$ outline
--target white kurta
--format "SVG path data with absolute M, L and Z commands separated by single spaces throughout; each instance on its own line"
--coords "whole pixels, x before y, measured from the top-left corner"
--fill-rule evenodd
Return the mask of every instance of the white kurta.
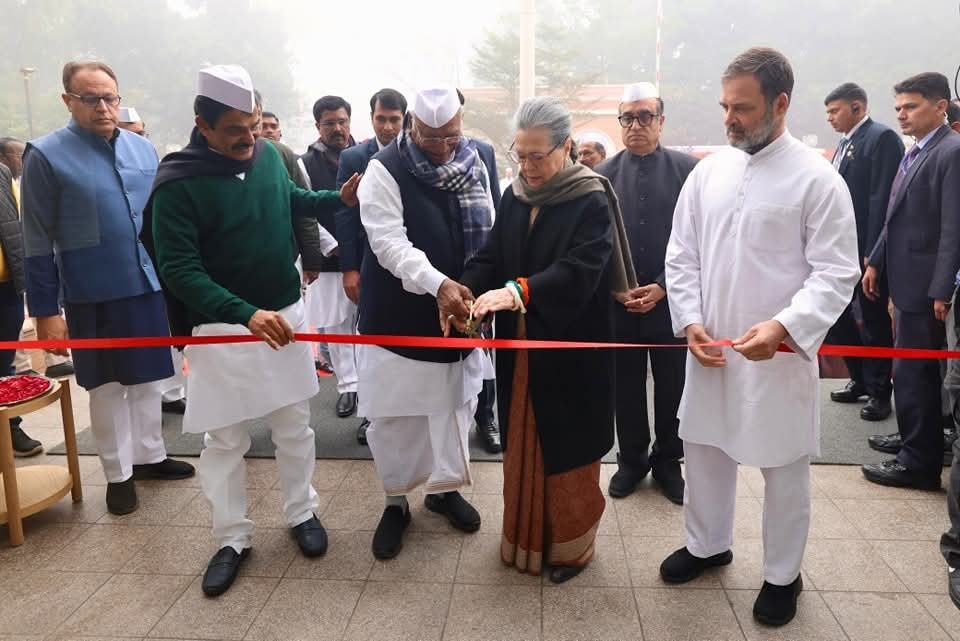
M 674 331 L 681 337 L 689 324 L 701 323 L 714 339 L 738 338 L 756 323 L 776 318 L 790 332 L 787 342 L 797 353 L 779 353 L 769 361 L 750 362 L 732 350 L 726 350 L 727 367 L 708 370 L 688 354 L 685 388 L 679 411 L 681 439 L 718 448 L 740 463 L 760 467 L 779 467 L 819 452 L 819 398 L 816 353 L 830 328 L 848 304 L 860 274 L 854 213 L 847 185 L 824 158 L 787 133 L 753 156 L 732 147 L 703 159 L 689 176 L 679 197 L 666 256 L 666 280 Z

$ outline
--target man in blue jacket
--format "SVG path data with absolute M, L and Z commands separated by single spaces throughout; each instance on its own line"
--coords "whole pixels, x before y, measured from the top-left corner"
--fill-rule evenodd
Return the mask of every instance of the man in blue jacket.
M 71 115 L 68 125 L 28 144 L 24 157 L 22 188 L 23 228 L 28 306 L 40 339 L 109 338 L 169 335 L 163 296 L 153 264 L 139 238 L 144 210 L 159 160 L 148 140 L 118 128 L 120 97 L 115 73 L 101 62 L 69 62 L 63 67 L 63 100 Z M 182 479 L 195 474 L 192 465 L 167 458 L 161 432 L 161 389 L 156 382 L 174 375 L 169 347 L 75 351 L 76 381 L 90 393 L 91 428 L 107 481 L 106 504 L 112 514 L 128 514 L 138 507 L 134 479 Z M 61 301 L 67 318 L 61 317 Z

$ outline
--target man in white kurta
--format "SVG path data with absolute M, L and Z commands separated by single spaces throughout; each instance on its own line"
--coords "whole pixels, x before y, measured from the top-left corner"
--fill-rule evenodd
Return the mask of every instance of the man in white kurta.
M 361 219 L 371 248 L 362 262 L 359 325 L 361 334 L 440 336 L 438 305 L 459 304 L 466 315 L 469 291 L 456 283 L 466 260 L 477 251 L 492 225 L 493 211 L 488 160 L 482 158 L 476 142 L 461 136 L 462 109 L 454 89 L 421 90 L 411 111 L 412 127 L 370 161 L 358 192 Z M 483 379 L 494 377 L 490 363 L 480 350 L 420 350 L 363 346 L 358 350 L 359 412 L 371 421 L 366 436 L 388 500 L 372 543 L 373 556 L 384 560 L 396 556 L 402 547 L 402 533 L 411 519 L 405 495 L 423 484 L 426 508 L 445 515 L 453 527 L 471 533 L 480 527 L 480 515 L 456 490 L 470 483 L 468 435 Z
M 763 528 L 764 584 L 753 612 L 760 622 L 780 626 L 793 618 L 801 585 L 799 576 L 810 520 L 809 459 L 819 453 L 819 404 L 817 352 L 827 332 L 844 309 L 859 275 L 857 244 L 852 204 L 847 187 L 826 160 L 786 132 L 784 121 L 793 82 L 788 61 L 772 49 L 754 49 L 737 58 L 724 75 L 722 105 L 732 147 L 703 159 L 690 175 L 679 196 L 666 257 L 666 280 L 674 331 L 693 345 L 733 338 L 733 349 L 691 347 L 686 366 L 687 383 L 679 411 L 680 434 L 685 446 L 687 485 L 685 508 L 687 545 L 663 562 L 660 573 L 669 583 L 690 581 L 707 568 L 731 562 L 738 463 L 761 468 L 765 481 Z M 794 353 L 775 352 L 782 340 Z

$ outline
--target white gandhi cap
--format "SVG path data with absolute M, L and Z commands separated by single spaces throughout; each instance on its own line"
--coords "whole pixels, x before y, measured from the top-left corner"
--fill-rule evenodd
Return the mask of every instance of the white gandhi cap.
M 641 100 L 649 98 L 659 98 L 660 94 L 658 89 L 654 84 L 647 82 L 641 82 L 625 86 L 621 100 L 621 103 L 635 102 Z
M 416 117 L 427 126 L 433 128 L 441 128 L 451 121 L 461 109 L 460 101 L 455 88 L 447 86 L 424 89 L 417 92 L 412 110 Z
M 255 106 L 253 82 L 248 72 L 242 67 L 238 65 L 215 65 L 201 70 L 198 75 L 197 94 L 246 113 L 254 113 Z
M 135 108 L 131 107 L 125 107 L 120 109 L 119 118 L 119 122 L 127 124 L 130 123 L 135 123 L 142 120 Z

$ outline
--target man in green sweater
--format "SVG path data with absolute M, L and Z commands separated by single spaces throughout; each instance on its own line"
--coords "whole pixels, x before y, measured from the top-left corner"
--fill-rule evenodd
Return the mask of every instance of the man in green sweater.
M 167 298 L 173 335 L 209 336 L 251 333 L 266 342 L 188 346 L 190 400 L 183 421 L 184 432 L 206 433 L 200 463 L 201 486 L 213 510 L 213 531 L 220 547 L 205 571 L 202 588 L 211 597 L 228 590 L 251 548 L 254 526 L 246 517 L 246 487 L 244 455 L 250 446 L 247 420 L 262 418 L 270 425 L 283 492 L 285 516 L 303 554 L 316 557 L 326 552 L 327 535 L 315 513 L 320 502 L 311 482 L 315 461 L 314 433 L 310 427 L 309 399 L 319 391 L 309 344 L 294 342 L 294 332 L 306 329 L 291 234 L 293 216 L 308 216 L 329 224 L 335 211 L 344 203 L 354 207 L 359 176 L 355 176 L 338 192 L 309 192 L 293 185 L 274 145 L 253 137 L 259 123 L 250 76 L 241 66 L 225 65 L 201 70 L 195 104 L 196 126 L 185 150 L 167 156 L 160 165 L 152 196 L 151 238 L 144 241 L 153 249 Z

